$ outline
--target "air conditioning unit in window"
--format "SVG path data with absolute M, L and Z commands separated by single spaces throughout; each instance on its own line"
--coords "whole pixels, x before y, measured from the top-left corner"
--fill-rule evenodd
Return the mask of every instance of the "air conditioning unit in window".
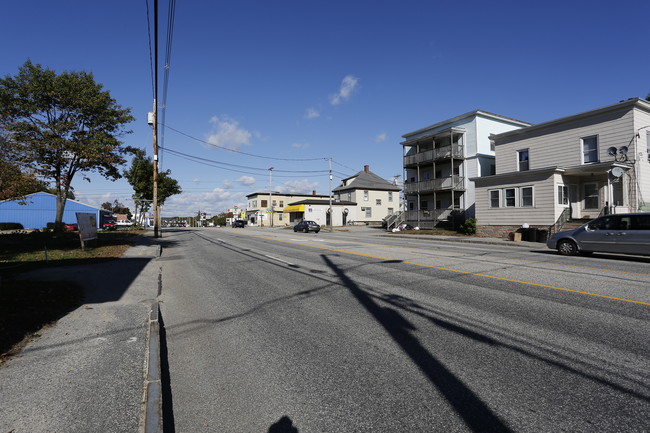
M 365 211 L 366 208 L 365 207 L 361 207 L 361 211 Z

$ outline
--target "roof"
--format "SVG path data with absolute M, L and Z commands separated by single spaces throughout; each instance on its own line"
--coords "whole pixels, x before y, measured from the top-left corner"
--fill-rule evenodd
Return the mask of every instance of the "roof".
M 458 122 L 461 120 L 477 116 L 481 116 L 516 124 L 520 126 L 529 126 L 533 124 L 526 122 L 511 118 L 488 112 L 480 109 L 474 110 L 438 123 L 402 135 L 402 137 L 406 139 L 409 137 L 417 135 L 433 129 L 439 128 L 449 124 Z
M 270 194 L 279 196 L 298 197 L 328 197 L 328 194 L 319 195 L 321 194 L 316 195 L 312 193 L 310 194 L 305 194 L 284 193 L 277 191 L 272 191 L 271 193 L 268 191 L 260 191 L 254 192 L 245 196 L 248 198 L 255 196 L 267 196 Z
M 631 98 L 618 103 L 568 116 L 518 129 L 498 134 L 492 135 L 490 138 L 499 139 L 527 134 L 531 132 L 566 123 L 598 115 L 606 112 L 613 111 L 625 108 L 631 109 L 635 107 L 641 108 L 650 112 L 650 102 L 640 98 Z
M 362 170 L 355 175 L 342 180 L 345 183 L 333 189 L 334 192 L 360 189 L 363 190 L 376 190 L 395 191 L 399 191 L 402 189 L 396 185 L 395 185 L 375 174 L 369 171 Z M 345 182 L 352 179 L 352 182 Z
M 331 201 L 327 200 L 311 199 L 302 200 L 297 202 L 293 202 L 289 204 L 290 206 L 297 205 L 329 205 Z M 357 202 L 347 201 L 338 201 L 332 200 L 332 206 L 355 206 Z

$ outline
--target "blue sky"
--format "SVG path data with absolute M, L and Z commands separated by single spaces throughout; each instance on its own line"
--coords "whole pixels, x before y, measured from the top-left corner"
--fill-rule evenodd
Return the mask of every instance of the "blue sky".
M 386 179 L 402 174 L 401 135 L 478 108 L 534 124 L 608 105 L 632 97 L 645 97 L 650 91 L 649 35 L 647 30 L 650 2 L 632 1 L 458 2 L 357 0 L 302 1 L 264 0 L 221 2 L 195 0 L 176 3 L 165 112 L 164 138 L 160 166 L 181 183 L 184 193 L 167 200 L 162 216 L 189 215 L 201 210 L 214 215 L 236 205 L 245 206 L 247 193 L 269 190 L 269 168 L 273 166 L 272 187 L 274 191 L 327 194 L 329 187 L 327 158 L 333 158 L 334 187 L 367 164 L 374 173 Z M 90 71 L 122 106 L 130 107 L 136 119 L 123 142 L 152 151 L 152 132 L 146 121 L 153 102 L 146 0 L 70 1 L 39 1 L 3 3 L 1 75 L 14 75 L 27 58 L 56 71 Z M 132 191 L 127 181 L 108 182 L 95 174 L 89 184 L 78 175 L 73 182 L 78 201 L 96 205 L 116 199 L 132 207 Z M 166 51 L 168 1 L 160 0 L 159 102 L 163 97 L 163 65 Z

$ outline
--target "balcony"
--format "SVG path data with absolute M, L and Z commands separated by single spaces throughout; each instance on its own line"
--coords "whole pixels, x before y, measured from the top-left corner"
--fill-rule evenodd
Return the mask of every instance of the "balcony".
M 454 176 L 416 182 L 405 183 L 404 188 L 405 194 L 425 193 L 441 191 L 465 191 L 465 177 L 456 175 Z
M 455 144 L 453 145 L 447 146 L 435 149 L 431 149 L 420 152 L 413 155 L 404 156 L 404 167 L 413 166 L 429 162 L 439 161 L 453 159 L 464 159 L 464 149 L 462 144 Z
M 421 228 L 433 228 L 445 224 L 452 224 L 460 222 L 464 219 L 464 211 L 456 208 L 457 209 L 442 209 L 411 211 L 406 211 L 406 217 L 405 219 L 408 224 L 419 226 Z

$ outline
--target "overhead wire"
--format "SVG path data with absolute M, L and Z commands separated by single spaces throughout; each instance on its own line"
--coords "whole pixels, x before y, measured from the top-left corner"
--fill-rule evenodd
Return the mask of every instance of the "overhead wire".
M 161 124 L 163 127 L 161 131 L 160 145 L 164 147 L 165 137 L 165 129 L 164 125 L 166 120 L 167 99 L 169 83 L 169 77 L 171 65 L 171 59 L 173 38 L 175 17 L 176 0 L 169 0 L 167 22 L 165 54 L 163 80 L 163 92 L 161 108 L 162 113 L 161 118 Z M 160 163 L 161 167 L 163 162 L 161 157 Z
M 149 48 L 150 70 L 151 74 L 152 94 L 153 98 L 155 98 L 154 79 L 153 55 L 152 50 L 151 30 L 150 19 L 149 1 L 145 0 L 146 6 L 147 24 L 148 34 Z

